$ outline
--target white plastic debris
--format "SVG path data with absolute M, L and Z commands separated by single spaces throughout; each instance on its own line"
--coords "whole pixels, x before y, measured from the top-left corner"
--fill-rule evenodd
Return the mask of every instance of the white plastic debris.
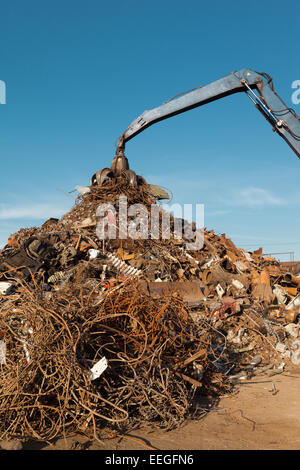
M 234 264 L 238 270 L 238 271 L 243 272 L 247 270 L 248 269 L 247 265 L 246 265 L 242 262 L 238 260 L 239 261 L 234 262 Z
M 249 262 L 253 261 L 253 259 L 250 254 L 250 253 L 243 250 L 243 253 L 245 257 L 247 260 L 247 261 L 251 261 Z
M 299 294 L 287 305 L 286 309 L 288 310 L 292 310 L 300 306 L 300 299 Z
M 291 353 L 291 360 L 294 365 L 299 365 L 300 363 L 300 342 L 299 340 L 295 340 L 292 344 L 290 348 L 294 350 Z
M 104 357 L 96 363 L 90 370 L 91 374 L 91 381 L 92 381 L 100 377 L 105 370 L 106 370 L 108 366 L 107 359 Z
M 300 363 L 300 349 L 299 349 L 296 351 L 291 353 L 291 362 L 295 365 L 299 365 Z
M 227 334 L 227 337 L 226 338 L 228 342 L 232 342 L 233 338 L 234 339 L 236 335 L 232 329 L 230 329 Z
M 100 255 L 100 251 L 96 249 L 90 249 L 88 250 L 89 258 L 90 260 L 95 259 Z
M 13 287 L 13 285 L 11 283 L 7 282 L 0 282 L 0 294 L 5 295 L 9 295 Z
M 90 192 L 90 187 L 86 186 L 79 185 L 75 186 L 75 189 L 82 195 L 86 193 Z
M 300 340 L 295 340 L 291 345 L 291 349 L 299 349 L 300 347 Z
M 27 345 L 26 341 L 22 341 L 23 345 L 23 349 L 25 353 L 25 358 L 26 356 L 27 363 L 29 363 L 31 359 L 30 356 L 27 346 Z
M 277 299 L 279 305 L 280 304 L 285 304 L 285 303 L 287 299 L 287 292 L 283 287 L 278 284 L 275 284 L 273 290 L 273 292 Z
M 197 260 L 184 250 L 183 249 L 180 251 L 183 251 L 186 257 L 187 257 L 192 260 L 197 264 L 199 264 L 199 261 Z
M 101 279 L 101 281 L 104 281 L 106 278 L 107 265 L 104 264 L 102 268 Z
M 218 255 L 217 254 L 215 255 L 206 263 L 202 266 L 202 269 L 208 269 L 212 264 L 216 262 L 220 259 Z
M 0 364 L 2 365 L 6 365 L 6 343 L 2 340 L 0 340 Z
M 278 342 L 275 347 L 278 352 L 283 353 L 288 349 L 286 345 L 280 342 Z
M 262 362 L 262 357 L 257 355 L 258 356 L 256 356 L 251 360 L 250 365 L 250 366 L 254 367 L 258 365 Z
M 299 330 L 295 324 L 291 323 L 285 326 L 284 327 L 285 331 L 291 336 L 295 338 L 298 338 L 299 334 Z
M 240 344 L 247 344 L 248 342 L 247 335 L 245 332 L 245 328 L 241 327 L 237 332 L 235 332 L 231 329 L 229 330 L 226 338 L 229 343 Z
M 219 298 L 222 298 L 223 294 L 224 296 L 225 291 L 219 283 L 216 287 L 217 295 L 218 293 Z
M 232 339 L 232 343 L 238 344 L 242 344 L 246 343 L 246 338 L 243 338 L 244 334 L 246 336 L 245 332 L 245 328 L 241 327 L 238 331 L 236 337 Z
M 244 288 L 244 286 L 241 282 L 236 279 L 235 279 L 233 280 L 232 281 L 232 285 L 238 289 L 240 290 Z
M 97 224 L 96 220 L 94 220 L 90 217 L 88 217 L 81 221 L 76 221 L 74 224 L 75 227 L 78 228 L 83 228 L 92 226 L 96 226 Z

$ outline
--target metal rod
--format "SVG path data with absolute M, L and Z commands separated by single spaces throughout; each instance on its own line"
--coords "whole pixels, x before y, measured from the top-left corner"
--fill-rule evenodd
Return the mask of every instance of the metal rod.
M 273 114 L 272 110 L 267 107 L 260 98 L 261 97 L 257 96 L 248 84 L 246 80 L 244 79 L 242 82 L 248 89 L 250 93 L 254 96 L 258 103 L 259 104 L 266 110 L 269 115 L 273 118 L 276 123 L 278 120 L 274 114 Z

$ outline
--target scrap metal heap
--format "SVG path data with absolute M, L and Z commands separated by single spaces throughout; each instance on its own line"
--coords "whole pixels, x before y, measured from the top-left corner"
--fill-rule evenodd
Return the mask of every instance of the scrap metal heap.
M 76 431 L 98 440 L 105 438 L 107 429 L 113 428 L 121 432 L 148 424 L 170 429 L 179 426 L 188 417 L 200 418 L 208 412 L 202 403 L 203 397 L 214 403 L 224 394 L 231 393 L 242 380 L 251 381 L 259 374 L 266 379 L 283 371 L 285 365 L 300 363 L 299 314 L 300 278 L 283 271 L 276 259 L 264 258 L 261 250 L 250 253 L 236 247 L 226 235 L 205 229 L 203 249 L 188 252 L 184 239 L 122 239 L 117 235 L 116 239 L 100 240 L 96 233 L 97 209 L 100 203 L 112 204 L 116 211 L 111 220 L 117 225 L 119 195 L 126 195 L 129 204 L 141 203 L 149 210 L 157 201 L 145 180 L 139 180 L 139 184 L 128 184 L 128 178 L 135 182 L 137 177 L 130 173 L 107 178 L 109 172 L 103 172 L 97 177 L 101 184 L 92 184 L 86 192 L 79 196 L 73 208 L 60 219 L 50 219 L 40 227 L 23 229 L 11 236 L 0 254 L 0 440 L 11 436 L 47 440 Z

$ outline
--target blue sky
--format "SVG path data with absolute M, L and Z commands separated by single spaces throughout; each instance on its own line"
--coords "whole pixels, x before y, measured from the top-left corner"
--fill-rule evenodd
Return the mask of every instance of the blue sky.
M 300 105 L 292 105 L 292 81 L 300 80 L 299 53 L 300 4 L 295 1 L 252 2 L 248 4 L 236 1 L 216 2 L 165 0 L 140 1 L 64 0 L 57 1 L 14 0 L 1 4 L 0 55 L 0 80 L 6 81 L 7 103 L 0 106 L 1 183 L 0 188 L 0 246 L 4 245 L 9 235 L 22 227 L 39 225 L 49 217 L 60 217 L 73 205 L 75 193 L 68 194 L 77 184 L 88 185 L 92 173 L 105 166 L 109 166 L 114 155 L 116 140 L 133 120 L 146 109 L 155 107 L 178 93 L 216 80 L 235 70 L 246 68 L 267 72 L 273 77 L 276 90 L 284 101 L 300 115 Z M 295 259 L 300 259 L 300 193 L 299 189 L 300 161 L 286 143 L 276 135 L 245 94 L 237 94 L 156 124 L 127 143 L 126 152 L 131 168 L 151 182 L 170 188 L 175 196 L 172 202 L 205 204 L 205 226 L 219 233 L 226 233 L 239 246 L 252 250 L 262 245 L 265 252 L 295 252 Z M 290 259 L 288 255 L 281 255 L 282 260 Z

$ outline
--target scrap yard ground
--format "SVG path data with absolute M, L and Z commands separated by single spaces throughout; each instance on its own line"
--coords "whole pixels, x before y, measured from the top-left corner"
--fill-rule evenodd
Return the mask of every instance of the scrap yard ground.
M 147 450 L 153 448 L 160 450 L 298 450 L 300 445 L 300 402 L 299 391 L 300 367 L 293 367 L 287 372 L 277 376 L 273 382 L 242 385 L 238 394 L 220 399 L 217 410 L 211 412 L 201 421 L 189 421 L 181 428 L 168 432 L 153 429 L 141 430 L 130 433 L 123 438 L 119 437 L 104 440 L 102 445 L 96 442 L 90 441 L 78 435 L 65 439 L 59 439 L 51 446 L 32 441 L 28 442 L 24 447 L 25 449 L 58 450 L 70 449 L 87 450 Z

